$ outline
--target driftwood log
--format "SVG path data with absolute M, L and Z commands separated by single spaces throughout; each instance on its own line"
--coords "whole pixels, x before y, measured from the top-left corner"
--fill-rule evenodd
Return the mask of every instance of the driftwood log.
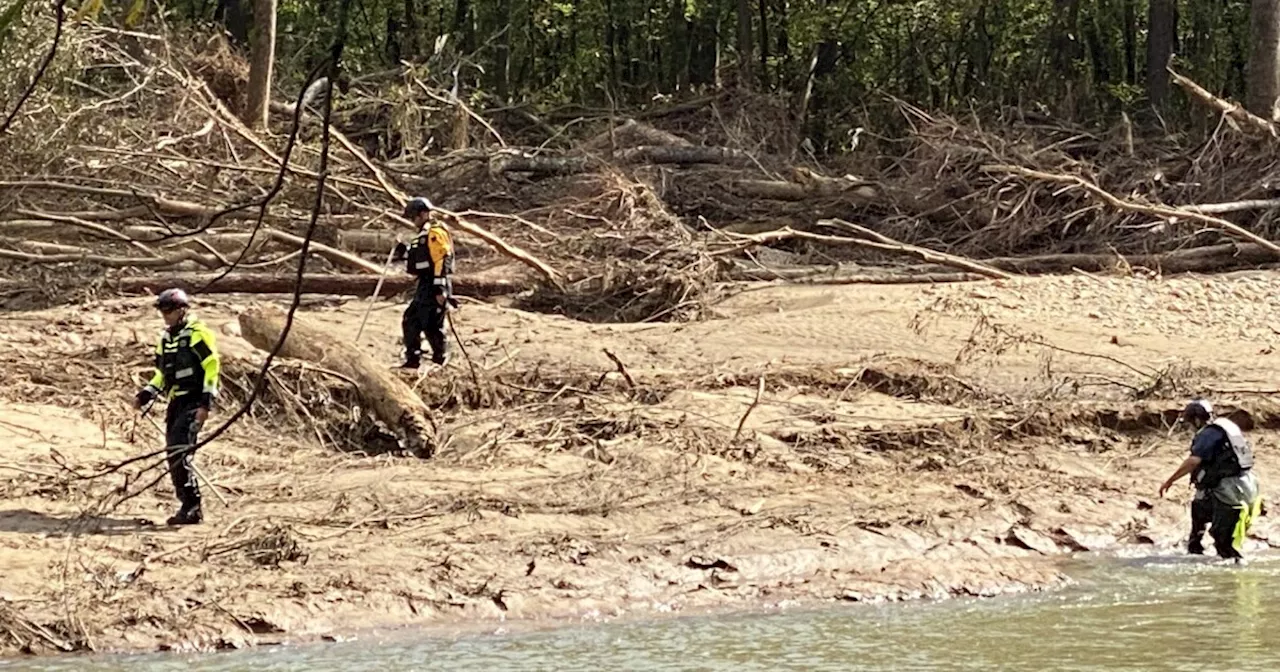
M 337 341 L 323 328 L 309 322 L 307 317 L 295 315 L 287 338 L 278 354 L 282 357 L 309 361 L 347 377 L 358 383 L 358 393 L 374 415 L 403 438 L 405 446 L 422 458 L 433 456 L 436 447 L 435 428 L 425 404 L 409 385 L 397 377 L 388 368 L 346 343 Z M 281 337 L 286 321 L 286 313 L 275 306 L 253 308 L 239 315 L 239 323 L 243 337 L 254 346 L 269 352 Z

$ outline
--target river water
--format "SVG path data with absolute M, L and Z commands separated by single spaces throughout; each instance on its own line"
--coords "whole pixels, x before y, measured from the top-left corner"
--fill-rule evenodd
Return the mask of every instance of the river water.
M 549 630 L 454 636 L 364 635 L 358 641 L 195 655 L 158 654 L 2 661 L 0 671 L 188 672 L 279 671 L 403 672 L 413 670 L 542 670 L 599 672 L 605 670 L 996 670 L 1280 670 L 1280 557 L 1255 556 L 1246 567 L 1223 566 L 1213 558 L 1167 557 L 1077 558 L 1067 570 L 1077 584 L 1055 592 L 990 599 L 880 605 L 841 604 L 817 609 L 796 609 L 764 614 L 680 618 L 571 626 Z

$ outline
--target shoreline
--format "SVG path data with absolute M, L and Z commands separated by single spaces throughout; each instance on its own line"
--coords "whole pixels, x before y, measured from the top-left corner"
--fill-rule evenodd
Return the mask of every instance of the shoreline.
M 1148 544 L 1120 544 L 1103 550 L 1070 552 L 1054 557 L 1042 557 L 1037 564 L 1052 565 L 1059 577 L 1049 584 L 1033 586 L 1011 582 L 1004 591 L 988 595 L 954 594 L 886 595 L 876 599 L 857 600 L 806 596 L 771 599 L 727 599 L 717 603 L 677 609 L 632 609 L 619 614 L 566 613 L 566 609 L 526 617 L 490 619 L 441 618 L 418 623 L 380 623 L 327 632 L 280 633 L 276 636 L 257 636 L 247 633 L 202 643 L 171 641 L 156 640 L 153 646 L 110 648 L 92 652 L 48 653 L 39 655 L 0 653 L 0 662 L 28 659 L 71 660 L 82 658 L 127 658 L 158 654 L 183 655 L 282 648 L 291 649 L 350 643 L 394 645 L 426 640 L 450 640 L 529 635 L 582 627 L 639 626 L 676 620 L 710 618 L 752 618 L 789 613 L 826 612 L 842 609 L 854 620 L 866 609 L 894 604 L 927 608 L 962 599 L 988 601 L 1051 594 L 1082 586 L 1071 570 L 1093 570 L 1103 565 L 1138 558 L 1184 558 L 1176 561 L 1215 564 L 1211 556 L 1178 555 L 1177 548 L 1157 548 Z M 1143 549 L 1157 551 L 1144 554 Z
M 1003 590 L 981 595 L 950 593 L 898 592 L 855 599 L 844 597 L 817 597 L 800 590 L 789 596 L 762 598 L 731 597 L 694 606 L 621 608 L 604 615 L 598 609 L 578 610 L 567 604 L 551 605 L 539 613 L 509 618 L 503 613 L 497 618 L 470 618 L 443 616 L 418 622 L 383 621 L 347 628 L 308 632 L 305 627 L 297 631 L 263 635 L 246 632 L 231 632 L 192 640 L 153 638 L 150 644 L 117 642 L 94 651 L 22 653 L 9 650 L 0 654 L 0 662 L 30 659 L 71 660 L 86 657 L 131 657 L 159 654 L 210 654 L 229 651 L 271 648 L 289 648 L 360 642 L 372 639 L 381 645 L 417 640 L 478 638 L 553 632 L 569 628 L 648 624 L 674 620 L 708 618 L 751 618 L 785 613 L 849 609 L 852 618 L 862 609 L 890 604 L 935 605 L 958 599 L 988 600 L 1055 592 L 1076 585 L 1075 579 L 1060 573 L 1052 582 L 1042 585 L 1029 585 L 1011 581 Z M 1038 564 L 1059 568 L 1076 560 L 1076 554 L 1066 554 L 1056 558 L 1043 558 Z

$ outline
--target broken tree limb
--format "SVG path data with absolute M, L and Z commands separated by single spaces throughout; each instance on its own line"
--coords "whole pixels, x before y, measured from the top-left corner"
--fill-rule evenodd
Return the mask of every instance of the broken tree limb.
M 1225 100 L 1216 96 L 1203 88 L 1188 78 L 1178 73 L 1170 67 L 1166 67 L 1174 83 L 1185 90 L 1189 94 L 1211 108 L 1224 115 L 1238 126 L 1249 127 L 1273 137 L 1277 137 L 1277 129 L 1275 125 L 1266 120 L 1246 110 L 1242 105 Z
M 850 198 L 865 202 L 875 198 L 877 194 L 876 190 L 866 182 L 823 177 L 822 180 L 804 183 L 769 180 L 737 180 L 732 183 L 732 191 L 738 195 L 750 198 L 789 201 L 801 201 L 816 197 Z
M 109 210 L 101 212 L 75 213 L 42 213 L 31 210 L 29 216 L 62 220 L 66 218 L 91 219 L 120 219 L 147 216 L 153 209 L 164 214 L 179 216 L 211 216 L 224 210 L 219 207 L 207 206 L 192 202 L 164 197 L 154 194 L 117 189 L 85 186 L 46 180 L 26 181 L 0 181 L 0 188 L 29 189 L 44 189 L 125 198 L 149 204 L 150 208 L 146 205 L 122 210 Z M 257 216 L 246 207 L 224 214 L 223 218 L 253 219 Z M 24 211 L 14 211 L 20 214 Z
M 728 275 L 730 279 L 740 281 L 780 281 L 793 284 L 832 285 L 870 284 L 896 285 L 901 284 L 931 284 L 969 282 L 987 280 L 985 276 L 974 273 L 894 272 L 870 273 L 847 273 L 815 272 L 811 269 L 796 269 L 744 268 L 730 271 Z
M 678 165 L 701 164 L 720 164 L 747 167 L 755 166 L 755 160 L 746 152 L 725 147 L 709 146 L 682 146 L 657 145 L 628 148 L 619 152 L 615 155 L 621 162 L 629 164 L 674 164 Z
M 188 250 L 183 250 L 178 254 L 167 256 L 145 257 L 113 257 L 88 253 L 36 254 L 0 249 L 0 258 L 40 264 L 82 263 L 110 267 L 160 268 L 177 266 L 185 261 L 198 261 L 200 256 Z
M 1253 210 L 1280 208 L 1280 199 L 1254 199 L 1230 202 L 1181 205 L 1179 209 L 1206 214 L 1223 214 Z
M 213 274 L 174 274 L 124 278 L 108 283 L 109 287 L 126 294 L 157 293 L 165 288 L 176 287 L 192 293 L 198 291 L 205 293 L 287 294 L 294 290 L 296 277 L 291 276 L 245 273 L 236 272 L 221 278 Z M 380 277 L 364 274 L 307 274 L 303 276 L 302 293 L 314 295 L 369 296 Z M 529 287 L 526 279 L 476 274 L 452 275 L 454 292 L 460 295 L 478 298 L 506 295 L 522 291 Z M 418 280 L 406 274 L 387 275 L 383 285 L 383 294 L 389 296 L 413 289 Z
M 818 224 L 842 228 L 863 235 L 871 239 L 882 249 L 904 252 L 914 255 L 929 263 L 934 263 L 967 272 L 976 273 L 993 278 L 1009 278 L 1009 274 L 981 263 L 961 257 L 899 242 L 865 227 L 838 219 L 819 220 Z
M 730 148 L 711 146 L 672 145 L 650 145 L 621 149 L 613 157 L 620 164 L 671 164 L 675 165 L 718 164 L 741 167 L 756 167 L 756 162 L 748 153 Z M 504 172 L 523 172 L 544 175 L 562 175 L 586 172 L 599 163 L 598 159 L 579 155 L 561 156 L 534 156 L 512 151 L 502 151 L 491 155 L 489 169 L 492 175 Z
M 500 253 L 532 267 L 556 286 L 561 286 L 562 274 L 536 257 L 517 246 L 507 242 L 483 228 L 464 219 L 461 215 L 441 208 L 436 208 L 450 216 L 457 228 L 482 240 Z M 340 143 L 345 139 L 344 147 L 364 165 L 376 178 L 380 189 L 395 202 L 397 208 L 401 207 L 409 200 L 409 196 L 388 180 L 385 175 L 368 157 L 361 149 L 340 135 Z M 360 260 L 366 271 L 373 273 L 380 273 L 381 269 L 371 263 Z M 327 248 L 350 259 L 359 259 L 332 248 Z M 401 217 L 396 217 L 401 223 L 412 226 L 409 222 Z M 466 106 L 458 101 L 463 108 Z
M 517 246 L 507 242 L 483 228 L 468 221 L 459 214 L 442 208 L 436 209 L 450 216 L 454 226 L 463 231 L 483 240 L 500 253 L 532 268 L 556 287 L 563 287 L 563 274 L 546 263 Z
M 0 240 L 0 244 L 7 245 L 18 248 L 23 251 L 39 254 L 64 254 L 89 256 L 95 252 L 83 247 L 58 243 L 29 240 Z
M 1224 219 L 1195 211 L 1160 205 L 1151 205 L 1136 203 L 1119 198 L 1086 179 L 1072 175 L 1046 173 L 1018 166 L 1006 165 L 990 165 L 980 168 L 984 172 L 1011 174 L 1027 178 L 1081 188 L 1114 207 L 1121 210 L 1146 214 L 1165 218 L 1172 222 L 1179 220 L 1191 220 L 1221 228 L 1239 238 L 1256 244 L 1272 252 L 1275 256 L 1280 257 L 1280 246 Z
M 357 392 L 376 417 L 403 437 L 407 448 L 424 458 L 432 457 L 436 448 L 435 428 L 425 404 L 409 385 L 395 376 L 389 368 L 348 344 L 335 340 L 326 328 L 311 323 L 304 315 L 295 315 L 289 332 L 278 354 L 282 357 L 312 362 L 349 378 L 357 383 Z M 282 336 L 287 314 L 275 306 L 251 308 L 238 317 L 244 339 L 261 350 L 270 351 Z
M 106 237 L 124 241 L 152 256 L 157 256 L 151 249 L 139 242 L 131 239 L 126 235 L 100 224 L 79 219 L 75 217 L 46 213 L 18 208 L 15 212 L 20 215 L 54 222 L 67 224 L 71 226 L 101 234 Z
M 344 148 L 372 174 L 380 187 L 391 196 L 394 190 L 383 171 L 370 160 L 366 153 L 362 150 L 344 134 L 331 126 L 328 131 Z M 291 117 L 296 109 L 293 104 L 277 102 L 271 102 L 268 108 L 272 111 L 282 113 Z M 302 117 L 314 123 L 320 123 L 320 117 L 304 108 Z
M 506 172 L 518 172 L 549 176 L 577 174 L 588 171 L 593 164 L 592 158 L 576 156 L 533 156 L 507 151 L 495 153 L 489 160 L 489 171 L 491 176 Z
M 206 232 L 196 236 L 186 237 L 175 237 L 162 227 L 139 225 L 132 225 L 121 228 L 122 232 L 139 242 L 157 245 L 158 249 L 167 249 L 173 247 L 190 247 L 223 254 L 239 255 L 244 254 L 246 259 L 261 252 L 264 248 L 276 241 L 267 236 L 259 235 L 254 239 L 250 250 L 245 254 L 244 249 L 250 242 L 251 234 L 247 233 Z M 297 246 L 288 245 L 291 249 Z
M 372 274 L 381 274 L 382 270 L 378 265 L 356 256 L 326 245 L 312 241 L 309 248 L 316 254 L 325 258 L 335 264 Z M 263 229 L 260 234 L 280 242 L 300 248 L 304 244 L 304 239 L 295 235 L 272 229 Z
M 804 239 L 830 243 L 853 245 L 886 251 L 912 254 L 929 262 L 947 266 L 993 278 L 1002 279 L 1012 278 L 1010 274 L 967 259 L 901 243 L 817 234 L 795 230 L 788 226 L 772 231 L 753 235 L 726 233 L 730 237 L 743 242 L 727 248 L 711 252 L 710 256 L 720 256 L 741 251 L 750 247 L 792 239 Z M 871 232 L 875 236 L 884 240 L 893 240 Z M 835 221 L 839 220 L 822 220 L 822 222 Z

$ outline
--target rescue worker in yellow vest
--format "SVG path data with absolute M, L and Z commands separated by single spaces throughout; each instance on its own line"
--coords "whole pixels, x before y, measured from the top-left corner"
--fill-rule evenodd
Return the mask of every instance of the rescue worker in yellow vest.
M 420 366 L 422 337 L 424 333 L 431 350 L 433 363 L 442 366 L 447 362 L 447 343 L 445 335 L 445 322 L 448 308 L 458 306 L 452 292 L 451 276 L 453 271 L 454 254 L 451 236 L 444 224 L 434 213 L 434 207 L 427 198 L 417 197 L 407 202 L 403 216 L 420 228 L 416 238 L 407 245 L 399 242 L 393 252 L 393 261 L 405 261 L 407 272 L 419 278 L 414 297 L 403 314 L 402 329 L 405 358 L 402 368 L 416 369 Z
M 1193 483 L 1198 491 L 1203 490 L 1212 508 L 1209 533 L 1220 558 L 1242 562 L 1243 543 L 1254 521 L 1261 513 L 1262 500 L 1258 481 L 1252 469 L 1254 462 L 1252 449 L 1239 426 L 1226 417 L 1215 417 L 1211 403 L 1197 398 L 1186 406 L 1180 420 L 1196 429 L 1189 456 L 1162 485 L 1159 491 L 1161 498 L 1176 480 L 1193 473 Z M 1192 553 L 1199 540 L 1195 537 L 1203 527 L 1203 515 L 1193 501 L 1193 536 L 1189 544 Z
M 136 394 L 135 405 L 141 410 L 159 396 L 166 395 L 168 399 L 166 418 L 166 447 L 169 473 L 180 505 L 179 511 L 167 521 L 169 525 L 190 525 L 202 522 L 201 497 L 193 466 L 194 450 L 200 428 L 206 420 L 218 394 L 220 373 L 220 361 L 214 333 L 190 312 L 190 299 L 182 289 L 167 289 L 158 296 L 155 305 L 161 314 L 166 327 L 156 345 L 154 375 L 146 386 Z

